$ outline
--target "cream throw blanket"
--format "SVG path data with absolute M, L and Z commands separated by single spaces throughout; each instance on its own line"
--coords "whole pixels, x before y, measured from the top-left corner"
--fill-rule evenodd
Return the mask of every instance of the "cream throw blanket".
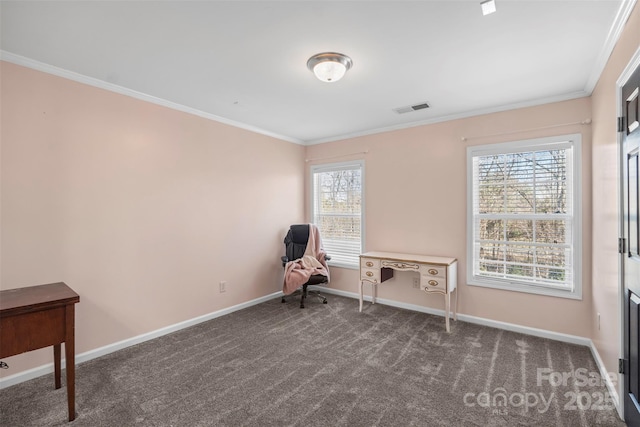
M 303 257 L 296 260 L 289 261 L 285 266 L 283 293 L 289 295 L 309 280 L 312 275 L 320 274 L 327 277 L 327 283 L 329 280 L 329 272 L 325 258 L 326 253 L 323 248 L 318 228 L 314 224 L 310 224 L 309 231 L 309 239 Z

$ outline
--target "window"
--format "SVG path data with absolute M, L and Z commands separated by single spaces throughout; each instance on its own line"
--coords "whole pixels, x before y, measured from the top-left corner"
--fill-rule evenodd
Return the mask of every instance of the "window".
M 325 250 L 331 257 L 330 265 L 344 267 L 359 268 L 359 258 L 363 245 L 363 199 L 364 165 L 363 161 L 311 166 L 311 221 L 319 228 Z
M 567 135 L 558 137 L 471 147 L 467 148 L 468 173 L 468 222 L 467 235 L 469 284 L 578 299 L 581 299 L 581 272 L 580 163 L 580 135 Z

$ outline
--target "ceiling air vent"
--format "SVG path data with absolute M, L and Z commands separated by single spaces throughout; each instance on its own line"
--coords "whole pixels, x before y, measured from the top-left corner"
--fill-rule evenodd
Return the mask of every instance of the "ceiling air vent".
M 403 114 L 406 113 L 420 110 L 429 108 L 430 107 L 428 103 L 424 102 L 422 103 L 404 107 L 395 108 L 392 110 L 399 114 Z

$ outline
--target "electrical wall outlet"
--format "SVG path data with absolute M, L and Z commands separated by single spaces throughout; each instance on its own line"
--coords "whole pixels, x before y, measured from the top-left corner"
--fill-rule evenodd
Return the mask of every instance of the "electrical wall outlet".
M 420 289 L 420 279 L 419 277 L 415 277 L 411 280 L 413 280 L 412 284 L 414 289 Z
M 227 282 L 225 281 L 221 281 L 219 284 L 219 292 L 221 293 L 226 292 L 226 288 Z

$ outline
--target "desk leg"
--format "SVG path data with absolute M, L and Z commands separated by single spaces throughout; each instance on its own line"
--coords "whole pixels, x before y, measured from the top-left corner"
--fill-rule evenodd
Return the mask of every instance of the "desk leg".
M 53 346 L 54 354 L 54 371 L 55 389 L 61 388 L 61 344 L 56 344 Z
M 359 309 L 360 313 L 362 311 L 363 301 L 363 289 L 365 281 L 366 280 L 360 280 L 359 299 L 359 304 L 360 308 Z M 371 284 L 372 292 L 372 304 L 375 304 L 376 300 L 377 292 L 377 287 L 378 283 L 374 282 L 371 282 L 367 280 L 367 282 Z
M 75 345 L 74 338 L 75 320 L 74 305 L 71 304 L 66 306 L 65 349 L 65 362 L 67 386 L 68 411 L 69 417 L 69 421 L 73 421 L 75 418 Z
M 375 304 L 377 295 L 377 283 L 372 283 L 372 304 Z
M 456 288 L 455 290 L 455 297 L 454 314 L 454 320 L 458 321 L 457 320 L 457 316 L 458 298 L 458 292 Z
M 449 291 L 445 296 L 445 301 L 446 307 L 445 314 L 446 318 L 445 320 L 446 328 L 446 332 L 449 333 L 450 331 L 450 318 L 449 320 L 450 314 L 450 298 L 451 294 Z

